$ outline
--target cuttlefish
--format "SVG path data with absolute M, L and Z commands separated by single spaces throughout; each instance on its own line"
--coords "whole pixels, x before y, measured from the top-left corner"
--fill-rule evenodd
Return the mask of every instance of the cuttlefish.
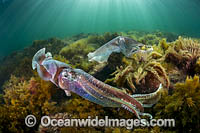
M 141 114 L 142 115 L 146 115 L 152 118 L 151 114 L 145 113 L 144 112 L 144 107 L 150 107 L 157 102 L 160 98 L 162 87 L 162 85 L 158 88 L 156 92 L 148 94 L 139 94 L 131 95 L 127 93 L 122 90 L 104 83 L 96 78 L 80 69 L 74 69 L 67 64 L 53 59 L 51 53 L 49 52 L 45 53 L 45 48 L 44 48 L 40 50 L 34 55 L 32 62 L 32 67 L 33 69 L 37 69 L 37 71 L 39 75 L 43 80 L 50 81 L 56 85 L 58 87 L 65 91 L 66 95 L 69 96 L 71 95 L 71 92 L 75 93 L 84 98 L 90 101 L 103 106 L 106 107 L 122 107 L 133 113 L 140 119 Z
M 90 52 L 88 55 L 89 62 L 90 61 L 98 61 L 96 62 L 102 63 L 107 62 L 108 59 L 111 54 L 115 52 L 116 53 L 122 53 L 127 57 L 131 57 L 134 53 L 141 52 L 149 53 L 149 52 L 153 51 L 153 47 L 149 45 L 145 45 L 136 41 L 131 38 L 127 37 L 119 36 L 115 38 L 103 45 L 99 48 L 93 52 Z

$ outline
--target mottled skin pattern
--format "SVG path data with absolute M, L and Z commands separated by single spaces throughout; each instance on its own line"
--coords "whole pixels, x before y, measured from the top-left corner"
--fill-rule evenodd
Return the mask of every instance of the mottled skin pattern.
M 82 70 L 78 69 L 74 69 L 72 68 L 68 65 L 62 62 L 52 59 L 51 53 L 46 53 L 45 55 L 45 47 L 37 52 L 33 58 L 32 63 L 32 65 L 33 69 L 37 69 L 37 71 L 40 77 L 45 80 L 53 82 L 55 85 L 64 90 L 67 96 L 69 96 L 72 94 L 69 92 L 73 92 L 88 100 L 105 107 L 122 107 L 128 110 L 133 113 L 140 119 L 140 115 L 147 115 L 152 118 L 151 114 L 144 113 L 144 108 L 142 107 L 150 107 L 158 101 L 160 97 L 160 91 L 162 87 L 159 88 L 156 92 L 149 94 L 144 94 L 130 95 L 117 88 L 111 86 L 100 81 Z
M 88 56 L 89 61 L 96 61 L 100 63 L 107 62 L 107 61 L 109 57 L 113 52 L 118 53 L 122 53 L 127 57 L 131 57 L 132 55 L 133 54 L 139 52 L 146 52 L 148 53 L 152 51 L 153 50 L 152 46 L 148 46 L 143 44 L 136 41 L 131 38 L 128 37 L 118 36 L 105 44 L 96 50 L 97 51 L 91 52 L 88 55 Z M 145 50 L 140 49 L 142 48 L 145 48 Z

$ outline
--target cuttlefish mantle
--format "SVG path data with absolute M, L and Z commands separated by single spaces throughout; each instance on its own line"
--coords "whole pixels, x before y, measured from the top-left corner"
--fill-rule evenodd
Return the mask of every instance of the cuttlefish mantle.
M 134 40 L 131 38 L 120 36 L 118 36 L 105 44 L 99 48 L 95 51 L 88 54 L 88 60 L 91 61 L 96 61 L 100 63 L 107 62 L 108 59 L 110 55 L 114 52 L 118 53 L 122 52 L 126 57 L 130 57 L 133 54 L 139 52 L 149 52 L 153 51 L 153 48 L 151 46 L 147 46 Z M 145 47 L 146 46 L 145 50 L 143 49 L 141 49 Z
M 66 95 L 69 96 L 71 95 L 71 92 L 75 93 L 88 100 L 97 104 L 101 105 L 105 107 L 120 107 L 124 108 L 133 113 L 139 118 L 143 115 L 149 116 L 151 118 L 153 117 L 149 114 L 144 112 L 144 107 L 150 107 L 157 102 L 160 98 L 162 88 L 161 84 L 158 90 L 157 91 L 153 93 L 147 94 L 139 94 L 131 95 L 126 93 L 122 90 L 104 83 L 96 78 L 80 69 L 74 69 L 67 64 L 64 63 L 53 59 L 51 53 L 45 53 L 45 48 L 43 48 L 36 53 L 34 57 L 33 56 L 32 65 L 33 69 L 37 69 L 39 76 L 43 79 L 47 81 L 50 81 L 60 88 L 65 91 Z

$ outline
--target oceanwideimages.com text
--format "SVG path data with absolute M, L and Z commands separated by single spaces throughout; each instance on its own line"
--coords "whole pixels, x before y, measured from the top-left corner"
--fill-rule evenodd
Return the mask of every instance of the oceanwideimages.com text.
M 58 119 L 52 118 L 48 116 L 43 116 L 41 119 L 41 125 L 44 127 L 50 127 L 48 126 L 57 127 L 125 127 L 128 129 L 132 129 L 135 127 L 148 127 L 152 126 L 152 127 L 156 126 L 163 127 L 175 127 L 175 120 L 173 119 L 153 119 L 149 120 L 145 119 L 111 119 L 107 116 L 106 115 L 104 119 L 100 119 L 97 115 L 95 118 L 91 118 L 89 115 L 87 119 Z

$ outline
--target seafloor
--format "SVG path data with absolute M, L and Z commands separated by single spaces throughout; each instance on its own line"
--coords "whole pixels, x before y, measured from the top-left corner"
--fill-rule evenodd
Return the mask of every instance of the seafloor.
M 1 60 L 0 71 L 0 132 L 90 132 L 104 132 L 108 133 L 115 132 L 119 133 L 142 132 L 151 132 L 155 133 L 162 132 L 191 132 L 200 131 L 200 85 L 199 81 L 200 69 L 200 43 L 198 38 L 189 38 L 185 36 L 181 36 L 175 34 L 156 31 L 156 32 L 149 32 L 127 31 L 129 32 L 111 33 L 106 33 L 101 35 L 89 34 L 81 34 L 63 39 L 51 38 L 47 40 L 35 40 L 31 46 L 27 47 L 20 51 L 15 52 Z M 53 58 L 71 65 L 74 68 L 80 68 L 102 81 L 113 86 L 123 89 L 128 93 L 132 94 L 137 93 L 148 93 L 156 91 L 161 82 L 165 90 L 162 92 L 162 96 L 158 103 L 151 108 L 145 110 L 145 112 L 151 113 L 155 119 L 175 119 L 176 123 L 175 127 L 135 127 L 130 130 L 125 128 L 113 127 L 100 127 L 96 128 L 88 127 L 42 128 L 38 122 L 35 127 L 31 128 L 27 127 L 24 122 L 25 117 L 29 114 L 35 115 L 38 119 L 45 115 L 49 115 L 55 118 L 60 118 L 64 117 L 73 118 L 83 118 L 99 116 L 100 119 L 106 116 L 110 118 L 136 118 L 134 114 L 124 109 L 110 108 L 106 108 L 86 100 L 73 93 L 71 97 L 66 97 L 64 92 L 51 83 L 42 80 L 35 71 L 32 70 L 31 65 L 33 55 L 40 49 L 44 47 L 54 55 Z M 100 64 L 96 62 L 88 62 L 87 54 L 119 35 L 130 37 L 144 44 L 153 46 L 154 51 L 149 54 L 134 54 L 131 58 L 127 58 L 122 54 L 114 53 L 108 58 L 108 63 Z

